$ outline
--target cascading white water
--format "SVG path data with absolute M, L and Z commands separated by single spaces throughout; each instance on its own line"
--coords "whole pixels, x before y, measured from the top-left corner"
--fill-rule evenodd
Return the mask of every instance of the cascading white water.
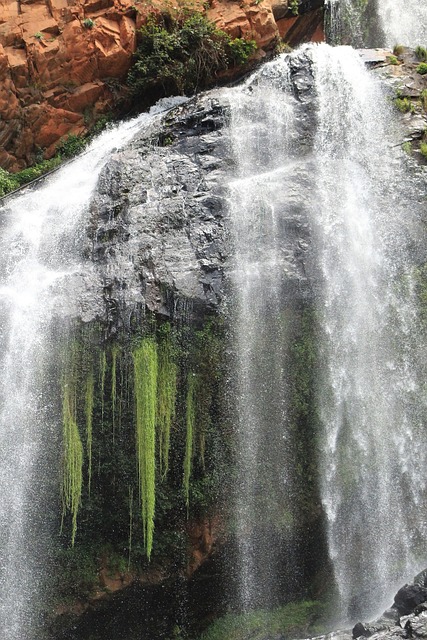
M 350 44 L 357 47 L 370 46 L 386 46 L 392 48 L 397 44 L 415 47 L 419 45 L 425 46 L 427 27 L 427 5 L 421 0 L 371 0 L 367 3 L 362 3 L 358 0 L 326 0 L 328 20 L 327 30 L 332 44 Z M 375 38 L 369 34 L 372 28 L 376 32 Z M 365 12 L 369 12 L 369 16 L 365 17 Z
M 339 598 L 339 614 L 343 622 L 389 603 L 394 589 L 427 562 L 419 546 L 427 532 L 420 504 L 425 500 L 426 453 L 418 450 L 415 460 L 410 445 L 421 439 L 425 405 L 421 391 L 422 371 L 416 345 L 419 328 L 411 251 L 423 246 L 423 232 L 417 221 L 417 190 L 404 170 L 398 132 L 393 130 L 393 113 L 377 79 L 366 70 L 358 54 L 350 48 L 320 45 L 275 60 L 242 87 L 229 92 L 231 111 L 230 136 L 238 168 L 231 186 L 231 215 L 236 264 L 234 270 L 236 376 L 238 426 L 238 479 L 236 495 L 237 532 L 240 542 L 240 600 L 244 607 L 273 602 L 278 573 L 274 563 L 275 543 L 261 523 L 273 530 L 273 520 L 287 509 L 295 478 L 289 453 L 293 445 L 289 427 L 286 344 L 290 331 L 285 309 L 293 304 L 287 283 L 294 277 L 287 258 L 296 249 L 286 220 L 303 215 L 311 223 L 312 243 L 307 274 L 312 272 L 319 341 L 317 398 L 321 432 L 318 437 L 320 486 L 323 506 L 326 514 L 329 547 Z M 310 99 L 306 93 L 310 83 L 293 62 L 303 55 L 314 76 Z M 302 128 L 314 114 L 314 140 L 302 138 Z M 300 92 L 296 99 L 293 82 L 297 82 Z
M 315 186 L 318 204 L 313 212 L 313 233 L 322 282 L 318 303 L 320 338 L 319 404 L 322 426 L 321 492 L 328 521 L 329 547 L 341 602 L 341 614 L 348 618 L 377 612 L 376 607 L 389 604 L 395 586 L 411 576 L 427 561 L 418 544 L 427 534 L 426 522 L 420 506 L 425 498 L 426 451 L 420 449 L 414 457 L 411 448 L 422 436 L 424 403 L 417 356 L 416 337 L 419 331 L 409 249 L 412 237 L 422 247 L 424 234 L 414 218 L 417 208 L 414 188 L 405 174 L 396 155 L 396 141 L 390 126 L 393 117 L 380 86 L 364 67 L 356 52 L 350 49 L 321 46 L 312 50 L 318 102 L 318 127 L 315 143 Z
M 378 5 L 378 13 L 382 29 L 385 35 L 385 44 L 390 47 L 399 44 L 414 47 L 419 45 L 426 46 L 427 42 L 427 4 L 422 0 L 379 0 Z
M 237 167 L 232 184 L 230 201 L 235 259 L 233 286 L 236 307 L 234 325 L 236 360 L 236 411 L 238 423 L 236 509 L 237 534 L 239 545 L 237 561 L 238 565 L 240 605 L 245 609 L 255 605 L 267 606 L 276 600 L 279 580 L 274 535 L 274 528 L 289 508 L 289 471 L 287 467 L 286 386 L 285 353 L 287 342 L 286 320 L 283 316 L 282 295 L 286 280 L 286 260 L 282 190 L 291 188 L 295 98 L 290 94 L 289 68 L 284 57 L 264 68 L 244 86 L 230 92 L 231 120 L 229 133 Z
M 334 45 L 343 44 L 350 44 L 361 47 L 364 46 L 364 36 L 360 18 L 361 6 L 352 0 L 326 0 L 325 3 L 327 22 L 326 29 L 329 42 Z
M 0 384 L 0 484 L 2 492 L 0 504 L 0 636 L 6 640 L 36 640 L 39 621 L 38 601 L 45 573 L 48 569 L 48 546 L 53 524 L 57 525 L 57 498 L 55 504 L 56 516 L 49 512 L 52 491 L 58 492 L 58 468 L 60 463 L 61 413 L 58 391 L 57 368 L 55 382 L 50 374 L 60 354 L 52 334 L 52 323 L 55 318 L 66 318 L 78 314 L 84 319 L 95 317 L 97 304 L 102 314 L 101 282 L 98 296 L 88 302 L 85 284 L 94 266 L 83 261 L 81 249 L 89 214 L 88 205 L 100 172 L 114 149 L 125 145 L 152 116 L 146 114 L 105 132 L 93 142 L 87 152 L 34 188 L 30 187 L 5 201 L 1 210 L 2 222 L 0 270 L 0 353 L 2 374 Z

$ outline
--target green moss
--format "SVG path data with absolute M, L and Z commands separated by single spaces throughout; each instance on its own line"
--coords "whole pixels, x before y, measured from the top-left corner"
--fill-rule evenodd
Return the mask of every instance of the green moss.
M 423 62 L 419 64 L 416 69 L 417 73 L 423 75 L 427 74 L 427 63 Z
M 314 630 L 313 626 L 319 619 L 322 613 L 322 605 L 318 602 L 307 601 L 299 603 L 291 603 L 270 611 L 264 610 L 258 610 L 243 614 L 230 614 L 214 622 L 201 636 L 199 640 L 249 640 L 263 640 L 269 637 L 296 635 L 309 633 L 310 628 Z M 319 632 L 317 627 L 314 632 Z
M 184 464 L 184 468 L 183 485 L 187 508 L 187 512 L 189 508 L 190 481 L 192 470 L 192 465 L 194 442 L 195 420 L 195 397 L 196 377 L 193 373 L 189 373 L 187 383 L 186 410 L 186 440 Z
M 63 460 L 62 493 L 63 517 L 67 512 L 71 514 L 72 521 L 71 544 L 74 546 L 77 528 L 77 517 L 81 500 L 82 490 L 83 449 L 76 418 L 76 395 L 75 377 L 74 370 L 70 373 L 66 373 L 63 380 L 62 389 L 63 413 Z
M 153 541 L 155 505 L 155 441 L 157 374 L 158 370 L 157 351 L 157 346 L 154 340 L 150 338 L 143 338 L 138 347 L 132 352 L 134 367 L 134 390 L 136 406 L 136 444 L 141 510 L 146 556 L 150 559 Z
M 101 421 L 102 427 L 104 424 L 105 399 L 105 388 L 107 367 L 107 363 L 106 352 L 104 348 L 100 354 L 100 385 L 101 407 Z
M 93 421 L 94 399 L 94 392 L 95 382 L 93 370 L 91 370 L 87 376 L 86 385 L 85 404 L 86 426 L 86 443 L 88 463 L 88 492 L 90 496 L 92 473 L 92 454 L 93 432 Z
M 175 361 L 173 344 L 169 333 L 164 338 L 160 340 L 158 351 L 158 381 L 157 404 L 157 425 L 159 444 L 159 470 L 162 477 L 166 477 L 169 469 L 169 459 L 171 426 L 175 417 L 176 400 L 177 390 L 177 377 L 178 369 Z
M 113 345 L 111 352 L 111 406 L 112 420 L 113 440 L 113 444 L 115 439 L 116 414 L 117 398 L 117 363 L 118 357 L 120 353 L 120 349 L 118 345 Z

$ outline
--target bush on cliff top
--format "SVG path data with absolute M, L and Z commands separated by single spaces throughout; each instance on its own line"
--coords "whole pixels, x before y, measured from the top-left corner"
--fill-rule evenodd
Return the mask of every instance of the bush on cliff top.
M 134 64 L 128 75 L 127 81 L 136 96 L 155 89 L 160 89 L 163 96 L 182 93 L 189 94 L 208 86 L 219 72 L 231 67 L 244 64 L 256 49 L 256 42 L 239 38 L 233 39 L 214 25 L 203 14 L 196 13 L 173 18 L 169 13 L 158 16 L 152 14 L 139 32 L 139 41 Z

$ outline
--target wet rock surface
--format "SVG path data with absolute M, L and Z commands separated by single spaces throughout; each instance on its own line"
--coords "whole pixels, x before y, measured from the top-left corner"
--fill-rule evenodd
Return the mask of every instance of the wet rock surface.
M 368 637 L 377 640 L 393 640 L 397 638 L 427 638 L 427 582 L 426 578 L 427 572 L 423 571 L 415 577 L 412 584 L 406 584 L 395 594 L 393 606 L 382 614 L 379 619 L 371 623 L 357 623 L 352 630 L 353 639 Z
M 229 283 L 223 274 L 233 268 L 231 261 L 232 249 L 229 233 L 228 212 L 229 185 L 235 174 L 234 153 L 225 130 L 230 117 L 227 90 L 218 90 L 201 96 L 176 108 L 141 133 L 127 149 L 114 155 L 102 173 L 93 202 L 87 252 L 96 267 L 106 305 L 106 317 L 111 332 L 128 325 L 132 317 L 131 308 L 136 313 L 147 310 L 164 317 L 194 321 L 206 314 L 224 310 L 224 298 Z M 285 202 L 280 203 L 286 228 L 287 283 L 295 298 L 305 299 L 311 295 L 306 272 L 309 267 L 307 258 L 310 230 L 302 202 L 307 201 L 309 168 L 305 158 L 314 131 L 312 102 L 314 98 L 310 60 L 304 52 L 293 59 L 291 74 L 295 92 L 299 97 L 301 135 L 298 151 L 303 160 L 292 165 L 292 178 Z M 270 73 L 268 68 L 260 73 Z

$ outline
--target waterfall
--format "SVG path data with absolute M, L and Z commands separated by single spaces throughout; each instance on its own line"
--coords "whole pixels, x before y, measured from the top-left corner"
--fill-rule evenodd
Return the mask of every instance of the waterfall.
M 230 137 L 236 163 L 231 189 L 231 215 L 236 264 L 233 271 L 238 431 L 238 459 L 236 503 L 237 531 L 240 542 L 240 598 L 243 607 L 275 602 L 278 574 L 274 559 L 277 548 L 273 522 L 280 528 L 280 511 L 291 519 L 296 516 L 290 504 L 298 479 L 294 458 L 296 436 L 291 427 L 289 378 L 293 375 L 288 349 L 293 339 L 292 311 L 302 279 L 295 270 L 302 260 L 312 288 L 319 344 L 316 374 L 320 489 L 342 621 L 372 613 L 371 607 L 389 604 L 394 588 L 426 563 L 420 544 L 427 532 L 420 505 L 424 502 L 426 454 L 418 448 L 415 457 L 411 448 L 421 437 L 426 404 L 422 396 L 422 368 L 417 351 L 420 329 L 416 297 L 416 261 L 423 260 L 423 232 L 419 223 L 418 187 L 406 171 L 391 108 L 378 80 L 366 70 L 358 54 L 349 47 L 310 46 L 268 64 L 242 87 L 229 94 L 231 110 Z M 290 220 L 305 220 L 310 230 L 309 251 L 302 252 Z M 294 549 L 291 545 L 287 552 L 290 565 Z M 310 138 L 308 121 L 314 129 Z
M 2 375 L 0 385 L 0 484 L 2 491 L 0 507 L 0 635 L 7 640 L 35 640 L 40 619 L 43 583 L 50 570 L 49 559 L 50 539 L 59 532 L 59 473 L 62 426 L 58 378 L 60 374 L 60 337 L 55 329 L 55 321 L 79 315 L 85 321 L 103 312 L 102 285 L 88 287 L 95 267 L 82 257 L 82 252 L 89 216 L 89 202 L 100 172 L 113 151 L 127 143 L 152 116 L 145 114 L 137 118 L 105 132 L 91 144 L 87 152 L 36 186 L 27 188 L 4 201 L 2 208 L 0 311 L 1 320 L 0 347 Z M 89 300 L 89 290 L 94 293 Z
M 286 444 L 287 437 L 286 414 L 287 407 L 285 353 L 287 341 L 282 299 L 287 260 L 284 251 L 283 231 L 284 219 L 281 195 L 290 178 L 290 151 L 294 126 L 294 100 L 290 92 L 289 68 L 284 58 L 268 65 L 242 89 L 230 93 L 231 115 L 230 136 L 237 166 L 236 175 L 231 184 L 231 212 L 235 253 L 233 283 L 236 302 L 234 331 L 236 355 L 236 411 L 238 423 L 236 513 L 237 523 L 240 603 L 246 609 L 257 604 L 266 606 L 277 599 L 278 570 L 273 530 L 285 511 L 290 513 L 289 484 Z
M 382 28 L 385 34 L 385 42 L 387 46 L 392 47 L 397 44 L 415 47 L 419 45 L 426 46 L 427 18 L 427 7 L 425 3 L 418 0 L 382 0 L 378 2 L 378 13 Z
M 425 498 L 425 454 L 422 450 L 414 461 L 410 448 L 422 435 L 423 408 L 422 385 L 416 342 L 419 331 L 410 251 L 415 254 L 414 246 L 407 244 L 416 236 L 421 247 L 423 234 L 414 218 L 418 204 L 412 195 L 415 190 L 396 158 L 396 139 L 390 126 L 393 117 L 382 90 L 351 49 L 319 47 L 313 51 L 314 69 L 318 99 L 318 126 L 315 143 L 317 207 L 313 214 L 313 233 L 321 279 L 318 307 L 320 334 L 319 408 L 322 426 L 321 492 L 328 520 L 329 546 L 344 615 L 350 617 L 372 613 L 369 609 L 381 593 L 385 607 L 398 583 L 409 578 L 424 559 L 419 547 L 427 532 L 419 506 Z
M 333 44 L 350 44 L 356 47 L 374 46 L 386 46 L 392 48 L 397 44 L 415 47 L 419 45 L 425 46 L 425 42 L 427 26 L 427 8 L 424 2 L 417 0 L 370 0 L 366 3 L 359 0 L 326 0 L 327 29 L 329 41 Z

